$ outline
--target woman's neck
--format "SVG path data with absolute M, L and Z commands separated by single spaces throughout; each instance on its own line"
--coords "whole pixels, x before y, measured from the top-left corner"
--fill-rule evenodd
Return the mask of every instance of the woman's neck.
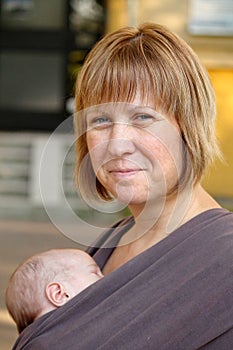
M 191 197 L 183 196 L 179 200 L 175 199 L 166 201 L 162 209 L 152 205 L 152 203 L 148 206 L 146 211 L 139 210 L 139 208 L 133 207 L 130 208 L 135 219 L 135 224 L 120 240 L 117 247 L 113 252 L 110 258 L 103 269 L 104 274 L 108 274 L 136 256 L 168 236 L 173 231 L 199 214 L 207 210 L 220 207 L 216 201 L 199 185 L 195 185 L 193 189 Z
M 123 245 L 129 244 L 134 246 L 134 242 L 138 241 L 136 245 L 138 245 L 140 240 L 142 246 L 149 246 L 157 243 L 183 224 L 199 214 L 209 209 L 220 207 L 218 203 L 202 188 L 200 184 L 198 184 L 193 187 L 192 193 L 179 193 L 179 198 L 175 195 L 164 203 L 163 207 L 156 207 L 156 205 L 151 203 L 142 209 L 141 210 L 137 207 L 130 207 L 132 215 L 134 216 L 135 224 L 127 234 L 122 237 L 120 244 Z

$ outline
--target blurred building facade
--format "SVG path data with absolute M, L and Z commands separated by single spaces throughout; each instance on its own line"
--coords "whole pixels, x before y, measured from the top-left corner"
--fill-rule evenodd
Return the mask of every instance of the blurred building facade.
M 69 131 L 72 134 L 72 122 L 68 120 L 73 111 L 74 82 L 85 56 L 95 43 L 105 33 L 106 9 L 105 0 L 0 0 L 0 158 L 0 218 L 25 218 L 46 220 L 46 213 L 43 209 L 43 198 L 41 198 L 40 173 L 41 156 L 50 136 L 62 123 L 67 121 L 65 128 L 59 129 L 58 134 L 51 142 L 50 157 L 44 165 L 50 175 L 47 179 L 46 188 L 46 193 L 50 193 L 48 198 L 49 206 L 62 210 L 64 199 L 69 201 L 74 199 L 74 208 L 88 209 L 77 195 L 73 180 L 73 162 L 66 159 L 71 147 Z M 63 188 L 59 187 L 57 178 L 59 169 L 64 162 L 62 176 Z

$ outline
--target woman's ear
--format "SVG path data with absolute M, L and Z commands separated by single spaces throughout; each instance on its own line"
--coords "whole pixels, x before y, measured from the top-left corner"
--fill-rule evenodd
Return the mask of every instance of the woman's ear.
M 52 282 L 48 284 L 46 288 L 46 296 L 48 299 L 54 306 L 59 307 L 63 305 L 70 299 L 70 295 L 68 293 L 65 289 L 63 285 L 58 282 Z

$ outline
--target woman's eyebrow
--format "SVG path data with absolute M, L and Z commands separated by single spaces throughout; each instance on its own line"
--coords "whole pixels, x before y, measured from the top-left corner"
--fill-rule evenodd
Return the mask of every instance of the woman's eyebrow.
M 109 111 L 100 109 L 95 108 L 97 109 L 95 109 L 87 110 L 86 113 L 87 117 L 94 117 L 100 115 L 109 115 Z

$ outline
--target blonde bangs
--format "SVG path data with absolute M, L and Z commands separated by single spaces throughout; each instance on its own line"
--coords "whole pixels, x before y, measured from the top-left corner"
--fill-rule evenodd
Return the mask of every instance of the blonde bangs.
M 76 98 L 76 104 L 77 110 L 84 109 L 94 105 L 111 102 L 132 102 L 139 90 L 142 100 L 148 100 L 152 94 L 154 82 L 159 80 L 155 78 L 156 71 L 148 71 L 145 66 L 145 61 L 140 58 L 140 56 L 136 57 L 132 47 L 122 48 L 122 52 L 117 52 L 115 56 L 99 65 L 94 74 L 86 81 L 84 85 L 81 83 L 82 77 L 80 77 L 80 83 L 82 87 L 81 91 Z M 152 101 L 154 101 L 155 97 L 153 93 Z

